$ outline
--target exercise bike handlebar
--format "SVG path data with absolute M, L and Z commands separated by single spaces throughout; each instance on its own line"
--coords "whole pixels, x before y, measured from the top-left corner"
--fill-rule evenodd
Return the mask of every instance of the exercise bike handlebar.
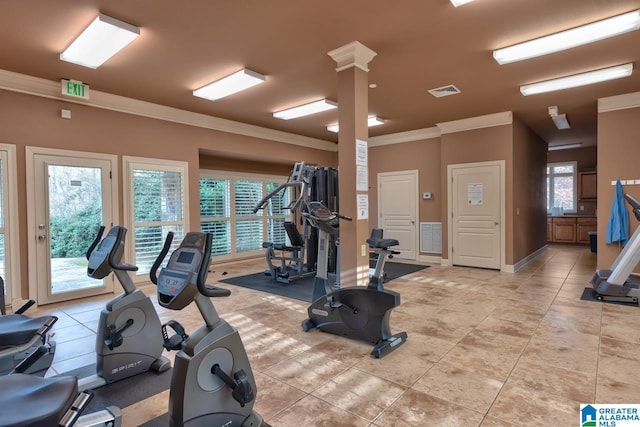
M 169 231 L 166 236 L 164 245 L 160 253 L 154 262 L 150 270 L 150 279 L 153 284 L 157 285 L 157 271 L 161 264 L 164 260 L 171 247 L 171 244 L 173 240 L 174 234 L 173 232 Z
M 206 286 L 206 277 L 208 273 L 209 261 L 211 256 L 212 242 L 212 233 L 206 233 L 204 250 L 203 255 L 203 261 L 197 277 L 197 286 L 200 293 L 207 297 L 225 297 L 231 294 L 230 290 L 213 286 Z
M 119 251 L 112 250 L 109 255 L 109 264 L 112 269 L 124 271 L 137 271 L 138 267 L 134 265 L 126 263 L 120 263 L 115 260 L 116 253 Z M 124 236 L 126 232 L 126 228 L 119 228 L 118 231 L 117 242 L 124 242 Z
M 94 240 L 88 249 L 86 253 L 86 257 L 89 261 L 91 254 L 101 240 L 105 229 L 106 228 L 102 225 L 101 225 L 95 239 Z

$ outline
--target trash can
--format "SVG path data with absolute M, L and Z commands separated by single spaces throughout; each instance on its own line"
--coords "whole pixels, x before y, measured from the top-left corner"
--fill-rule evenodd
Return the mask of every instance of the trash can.
M 589 231 L 588 233 L 590 241 L 590 251 L 593 253 L 597 253 L 597 232 L 595 231 Z

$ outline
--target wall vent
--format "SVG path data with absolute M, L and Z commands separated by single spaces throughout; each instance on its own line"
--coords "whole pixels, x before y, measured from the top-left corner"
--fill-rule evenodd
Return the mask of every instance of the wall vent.
M 422 222 L 420 225 L 420 252 L 431 253 L 442 253 L 442 222 Z
M 461 91 L 454 85 L 453 84 L 445 86 L 429 90 L 428 92 L 432 95 L 437 98 L 461 93 Z

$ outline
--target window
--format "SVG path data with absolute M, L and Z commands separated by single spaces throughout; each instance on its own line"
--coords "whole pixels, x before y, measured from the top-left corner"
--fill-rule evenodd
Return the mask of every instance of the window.
M 562 207 L 565 212 L 576 213 L 577 187 L 577 162 L 565 162 L 563 163 L 551 163 L 547 165 L 547 211 L 550 212 L 552 207 Z
M 12 237 L 17 235 L 17 198 L 16 153 L 15 146 L 6 144 L 0 144 L 0 275 L 5 283 L 5 303 L 10 306 L 13 299 L 20 298 L 20 270 L 18 257 L 11 255 L 18 254 L 17 239 Z
M 188 229 L 187 220 L 187 205 L 185 186 L 185 178 L 187 174 L 187 164 L 183 162 L 175 162 L 151 159 L 125 158 L 125 191 L 131 192 L 126 199 L 129 203 L 125 207 L 128 218 L 128 227 L 127 244 L 131 251 L 132 256 L 128 262 L 135 264 L 138 268 L 136 277 L 145 279 L 162 248 L 168 231 L 174 232 L 173 249 L 177 247 Z
M 254 207 L 268 194 L 288 179 L 284 177 L 273 177 L 247 174 L 237 175 L 226 172 L 207 171 L 200 176 L 200 206 L 201 230 L 213 234 L 212 256 L 231 259 L 261 253 L 263 241 L 286 242 L 286 234 L 282 222 L 291 218 L 291 213 L 285 208 L 290 202 L 290 191 L 277 194 L 264 210 L 253 212 Z

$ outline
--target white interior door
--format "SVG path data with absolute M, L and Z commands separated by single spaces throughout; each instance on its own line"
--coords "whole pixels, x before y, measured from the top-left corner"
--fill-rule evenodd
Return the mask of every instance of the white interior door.
M 404 171 L 382 173 L 378 173 L 378 197 L 379 227 L 383 229 L 385 238 L 398 239 L 399 245 L 392 248 L 401 254 L 393 256 L 401 259 L 416 260 L 418 252 L 418 220 L 418 170 Z
M 468 165 L 450 165 L 451 187 L 451 234 L 449 238 L 450 253 L 453 265 L 500 269 L 502 256 L 502 217 L 504 195 L 501 182 L 502 178 L 502 166 L 498 164 L 472 164 Z
M 89 153 L 51 152 L 39 152 L 32 148 L 26 157 L 32 166 L 28 185 L 30 189 L 28 200 L 29 224 L 29 242 L 30 294 L 35 296 L 39 305 L 105 293 L 113 291 L 113 276 L 100 280 L 89 278 L 86 273 L 87 264 L 86 253 L 101 224 L 108 229 L 114 222 L 114 190 L 111 179 L 116 158 L 100 158 Z

